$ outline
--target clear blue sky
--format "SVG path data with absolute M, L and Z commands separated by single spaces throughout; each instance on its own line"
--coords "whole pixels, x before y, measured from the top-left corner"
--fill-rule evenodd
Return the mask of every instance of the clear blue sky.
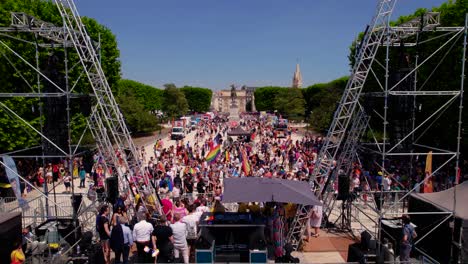
M 123 77 L 159 87 L 166 83 L 174 83 L 178 86 L 189 85 L 220 89 L 228 88 L 230 84 L 254 86 L 276 85 L 283 86 L 290 86 L 296 62 L 300 63 L 303 79 L 304 87 L 319 82 L 326 82 L 348 74 L 349 70 L 347 55 L 349 46 L 358 33 L 364 30 L 374 14 L 377 0 L 175 0 L 135 0 L 131 1 L 117 0 L 77 0 L 76 4 L 81 15 L 92 17 L 112 30 L 116 34 L 121 55 Z M 444 0 L 399 0 L 393 17 L 412 13 L 419 7 L 430 8 L 441 4 Z

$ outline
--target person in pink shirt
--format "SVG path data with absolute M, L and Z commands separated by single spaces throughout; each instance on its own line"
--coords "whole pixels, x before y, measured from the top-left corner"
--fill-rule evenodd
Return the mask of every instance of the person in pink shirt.
M 170 197 L 164 196 L 163 196 L 161 201 L 162 207 L 162 209 L 164 213 L 165 214 L 168 221 L 172 222 L 173 210 L 173 204 L 169 198 Z

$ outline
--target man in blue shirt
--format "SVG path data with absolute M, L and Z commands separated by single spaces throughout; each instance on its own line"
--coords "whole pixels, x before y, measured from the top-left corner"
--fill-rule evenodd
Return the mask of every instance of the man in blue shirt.
M 402 218 L 403 225 L 402 232 L 402 239 L 400 245 L 400 263 L 410 263 L 410 255 L 413 243 L 413 239 L 417 236 L 415 231 L 410 222 L 410 217 L 407 215 L 403 215 Z

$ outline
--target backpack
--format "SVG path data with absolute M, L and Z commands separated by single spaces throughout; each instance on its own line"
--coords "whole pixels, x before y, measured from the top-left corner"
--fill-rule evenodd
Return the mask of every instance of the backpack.
M 110 247 L 114 252 L 123 250 L 124 242 L 123 230 L 121 224 L 117 224 L 117 225 L 113 227 L 110 238 Z
M 197 228 L 196 224 L 193 224 L 185 223 L 187 228 L 187 234 L 186 238 L 189 239 L 198 239 Z

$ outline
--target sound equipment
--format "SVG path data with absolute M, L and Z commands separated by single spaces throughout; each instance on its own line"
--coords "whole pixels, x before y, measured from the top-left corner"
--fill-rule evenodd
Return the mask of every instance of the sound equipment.
M 340 174 L 339 176 L 338 174 L 338 193 L 337 200 L 346 200 L 349 198 L 350 194 L 350 180 L 348 176 L 344 174 Z
M 56 228 L 61 238 L 65 238 L 65 240 L 69 245 L 73 245 L 77 241 L 74 234 L 69 234 L 74 232 L 75 226 L 77 226 L 76 233 L 76 238 L 81 238 L 81 227 L 79 227 L 79 223 L 77 219 L 74 226 L 72 219 L 63 219 L 57 218 L 59 219 L 50 219 L 36 227 L 35 232 L 38 238 L 44 237 L 47 233 Z
M 362 250 L 360 248 L 360 244 L 358 243 L 353 243 L 355 244 L 350 244 L 348 247 L 348 251 L 347 262 L 351 262 L 366 263 L 366 259 L 364 254 Z
M 102 246 L 99 244 L 94 244 L 92 247 L 92 248 L 89 253 L 89 264 L 100 264 L 105 263 L 104 255 L 103 253 Z
M 0 246 L 0 263 L 11 263 L 10 256 L 11 252 L 15 249 L 15 244 L 20 243 L 21 245 L 22 237 L 21 238 L 22 231 L 22 221 L 20 212 L 13 213 L 4 213 L 0 214 L 0 242 L 2 246 Z
M 107 197 L 107 201 L 113 205 L 115 204 L 117 199 L 119 195 L 118 186 L 118 178 L 116 177 L 110 177 L 106 178 L 106 183 Z
M 367 251 L 370 249 L 371 249 L 371 236 L 367 231 L 363 231 L 361 234 L 361 243 L 360 245 L 362 250 Z
M 389 109 L 387 119 L 389 122 L 393 124 L 389 129 L 390 135 L 390 141 L 393 145 L 399 142 L 412 131 L 412 116 L 415 109 L 415 100 L 414 96 L 408 96 L 398 95 L 396 96 L 389 96 Z M 414 91 L 414 74 L 411 75 L 403 80 L 403 78 L 409 74 L 413 69 L 406 67 L 405 68 L 401 68 L 390 74 L 390 86 L 398 85 L 395 88 L 396 91 Z M 410 141 L 407 140 L 402 142 L 398 147 L 399 150 L 410 149 Z
M 72 199 L 72 204 L 75 216 L 76 214 L 77 216 L 79 209 L 79 208 L 82 202 L 82 198 L 83 198 L 82 194 L 75 194 L 71 197 Z
M 60 96 L 58 97 L 45 97 L 40 100 L 43 102 L 43 112 L 45 116 L 43 132 L 45 136 L 62 150 L 67 151 L 68 147 L 67 119 L 66 110 L 66 100 L 65 96 Z M 59 58 L 54 54 L 49 56 L 47 63 L 44 67 L 44 74 L 55 83 L 53 84 L 47 80 L 44 81 L 44 88 L 43 92 L 48 93 L 57 93 L 61 92 L 55 85 L 62 87 L 64 86 L 64 79 L 62 75 L 58 70 L 60 68 L 59 63 Z M 43 140 L 44 152 L 45 155 L 58 156 L 63 156 L 63 153 L 59 150 L 47 140 Z
M 91 97 L 87 95 L 86 96 L 80 97 L 79 101 L 80 105 L 80 110 L 82 114 L 86 117 L 90 115 L 91 113 Z
M 79 244 L 80 246 L 80 250 L 84 253 L 86 254 L 91 250 L 92 244 L 93 233 L 90 231 L 86 231 L 88 232 L 84 232 L 81 238 L 82 238 Z
M 396 219 L 394 220 L 381 220 L 381 237 L 380 241 L 383 243 L 384 239 L 386 239 L 391 243 L 393 244 L 395 254 L 398 255 L 399 253 L 400 243 L 402 236 L 402 229 L 401 220 Z

